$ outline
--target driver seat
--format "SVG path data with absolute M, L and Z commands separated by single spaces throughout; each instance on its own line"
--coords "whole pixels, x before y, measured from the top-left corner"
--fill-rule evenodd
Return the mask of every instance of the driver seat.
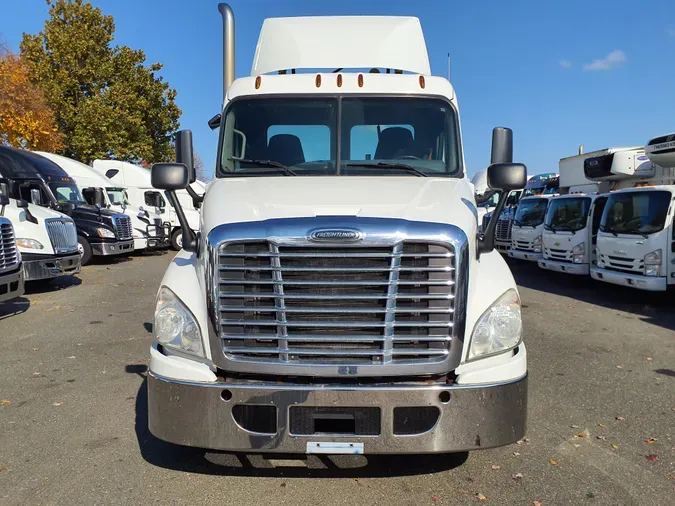
M 409 129 L 401 127 L 390 127 L 381 131 L 374 157 L 376 159 L 392 159 L 403 156 L 412 155 L 414 141 L 412 133 Z

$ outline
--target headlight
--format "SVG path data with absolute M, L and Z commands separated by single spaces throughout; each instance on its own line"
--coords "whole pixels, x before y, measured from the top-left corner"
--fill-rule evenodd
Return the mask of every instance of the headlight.
M 511 288 L 495 302 L 479 319 L 474 329 L 470 342 L 468 360 L 494 355 L 510 350 L 517 346 L 522 338 L 522 328 L 520 302 L 517 292 Z
M 644 260 L 645 265 L 661 265 L 662 261 L 661 248 L 645 255 Z
M 34 239 L 26 238 L 17 238 L 16 241 L 17 246 L 22 248 L 29 249 L 34 249 L 41 250 L 45 247 L 38 241 Z
M 153 328 L 155 337 L 159 343 L 168 348 L 198 356 L 203 357 L 204 353 L 200 329 L 193 315 L 174 293 L 166 287 L 162 287 L 159 292 L 156 305 L 154 324 Z
M 585 243 L 581 243 L 576 245 L 572 248 L 573 258 L 573 263 L 575 263 L 579 264 L 583 263 L 585 250 Z
M 115 239 L 116 237 L 115 233 L 112 231 L 106 228 L 97 228 L 97 232 L 100 238 L 110 238 Z
M 645 276 L 658 276 L 659 274 L 659 266 L 657 265 L 645 265 Z
M 534 238 L 532 243 L 534 252 L 538 253 L 542 251 L 542 236 L 538 236 Z

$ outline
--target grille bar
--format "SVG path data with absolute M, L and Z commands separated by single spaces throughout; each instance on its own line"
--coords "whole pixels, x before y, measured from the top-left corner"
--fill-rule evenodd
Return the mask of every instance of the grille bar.
M 5 222 L 0 224 L 0 272 L 2 272 L 14 269 L 18 264 L 18 250 L 16 244 L 13 228 L 10 223 Z
M 291 341 L 308 342 L 336 342 L 337 340 L 347 342 L 384 342 L 386 337 L 342 334 L 336 337 L 335 335 L 309 334 L 289 334 L 282 336 L 278 334 L 228 334 L 229 339 L 260 341 L 264 341 L 277 340 L 281 338 Z M 395 342 L 409 342 L 418 341 L 422 338 L 425 341 L 440 342 L 450 342 L 453 338 L 449 336 L 430 336 L 408 335 L 398 334 L 390 339 Z
M 328 294 L 324 295 L 284 295 L 284 300 L 378 300 L 394 298 L 398 300 L 447 300 L 454 299 L 454 295 L 449 293 L 429 294 L 406 294 L 398 293 L 393 295 L 386 294 L 380 295 L 332 295 Z M 273 293 L 261 293 L 257 292 L 243 293 L 237 293 L 221 292 L 220 298 L 232 298 L 239 299 L 243 298 L 262 299 L 277 298 L 277 294 Z
M 392 322 L 352 321 L 342 321 L 338 322 L 332 321 L 314 321 L 286 320 L 285 318 L 277 320 L 255 320 L 248 323 L 240 320 L 221 319 L 220 324 L 224 326 L 272 326 L 318 328 L 391 328 L 395 326 L 400 327 L 419 327 L 432 328 L 451 327 L 453 323 L 440 321 L 425 322 Z
M 381 356 L 385 358 L 392 355 L 403 356 L 408 356 L 421 355 L 419 350 L 385 350 L 380 351 L 368 350 L 350 350 L 349 354 L 355 356 Z M 337 356 L 344 356 L 344 350 L 327 348 L 293 348 L 292 354 L 297 355 Z M 249 347 L 246 351 L 253 354 L 279 354 L 284 355 L 289 353 L 288 348 L 269 348 L 263 347 L 259 348 Z M 444 356 L 448 355 L 448 349 L 439 349 L 437 350 L 424 350 L 423 355 L 440 356 Z
M 45 220 L 46 225 L 49 238 L 55 253 L 58 254 L 66 252 L 71 252 L 77 250 L 78 243 L 77 238 L 77 231 L 74 222 L 69 218 L 50 218 Z
M 233 306 L 222 306 L 218 309 L 222 312 L 284 312 L 285 314 L 294 313 L 312 314 L 329 313 L 348 313 L 352 314 L 393 313 L 449 313 L 453 312 L 453 308 L 397 308 L 395 305 L 395 296 L 389 299 L 392 303 L 392 308 L 372 307 L 323 307 L 301 308 L 288 308 L 284 306 L 253 306 L 249 307 Z
M 301 281 L 295 280 L 289 281 L 273 280 L 246 280 L 244 284 L 251 285 L 271 285 L 282 284 L 298 286 L 370 286 L 374 285 L 383 286 L 387 286 L 393 284 L 389 281 L 354 281 L 350 280 L 340 281 Z M 436 281 L 399 281 L 397 286 L 453 286 L 455 281 L 449 280 L 440 280 Z M 233 284 L 242 285 L 242 279 L 220 279 L 221 284 Z
M 322 253 L 281 253 L 275 252 L 245 253 L 236 253 L 221 253 L 220 257 L 253 257 L 264 258 L 269 257 L 292 258 L 340 258 L 344 257 L 344 253 L 334 253 L 330 252 Z M 373 253 L 364 253 L 360 252 L 349 254 L 353 258 L 390 258 L 397 255 L 403 258 L 451 258 L 455 255 L 451 253 L 418 253 L 406 254 L 400 253 L 396 254 L 371 252 Z
M 438 268 L 414 268 L 392 267 L 383 269 L 381 268 L 366 268 L 368 267 L 356 268 L 324 267 L 314 268 L 310 267 L 286 268 L 273 266 L 269 267 L 264 266 L 262 267 L 246 267 L 246 270 L 266 272 L 269 271 L 282 272 L 336 272 L 355 273 L 366 272 L 371 273 L 400 271 L 401 272 L 450 272 L 454 269 L 448 267 Z M 219 270 L 226 271 L 240 271 L 242 267 L 221 266 Z M 391 260 L 400 259 L 400 257 L 395 257 Z M 279 257 L 270 257 L 277 260 Z
M 127 240 L 132 239 L 133 235 L 133 230 L 130 217 L 124 214 L 116 214 L 113 218 L 113 222 L 117 236 L 119 240 Z

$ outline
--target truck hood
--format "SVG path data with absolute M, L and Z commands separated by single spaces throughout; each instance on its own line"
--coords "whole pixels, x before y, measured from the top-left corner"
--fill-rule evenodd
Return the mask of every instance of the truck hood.
M 417 221 L 456 224 L 468 233 L 477 226 L 477 214 L 472 191 L 466 179 L 407 177 L 358 177 L 336 176 L 332 177 L 266 177 L 218 179 L 209 185 L 202 209 L 203 230 L 207 233 L 215 227 L 222 224 L 265 220 L 269 219 L 324 216 L 347 216 L 395 218 Z

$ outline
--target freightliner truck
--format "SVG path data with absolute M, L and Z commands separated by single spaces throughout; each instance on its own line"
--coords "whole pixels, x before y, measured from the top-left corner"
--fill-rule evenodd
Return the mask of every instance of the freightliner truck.
M 303 453 L 414 453 L 463 451 L 507 445 L 524 437 L 527 405 L 527 363 L 518 290 L 508 266 L 494 247 L 494 229 L 509 192 L 525 187 L 526 167 L 512 161 L 512 132 L 500 126 L 494 130 L 487 184 L 500 192 L 500 200 L 484 235 L 479 233 L 474 191 L 465 171 L 457 97 L 446 78 L 432 76 L 419 19 L 410 17 L 320 17 L 267 19 L 262 27 L 250 76 L 234 80 L 234 20 L 230 7 L 221 3 L 224 26 L 224 101 L 222 113 L 212 120 L 220 134 L 215 175 L 203 198 L 199 231 L 193 233 L 174 194 L 195 179 L 190 131 L 180 131 L 176 138 L 177 162 L 152 166 L 152 186 L 167 191 L 182 223 L 183 248 L 170 264 L 158 290 L 148 378 L 149 428 L 157 438 L 183 445 L 235 451 Z
M 11 221 L 4 216 L 5 209 L 10 203 L 10 199 L 5 195 L 0 192 L 0 302 L 7 301 L 21 296 L 24 292 L 24 281 L 21 260 L 21 255 L 17 247 L 14 230 Z

